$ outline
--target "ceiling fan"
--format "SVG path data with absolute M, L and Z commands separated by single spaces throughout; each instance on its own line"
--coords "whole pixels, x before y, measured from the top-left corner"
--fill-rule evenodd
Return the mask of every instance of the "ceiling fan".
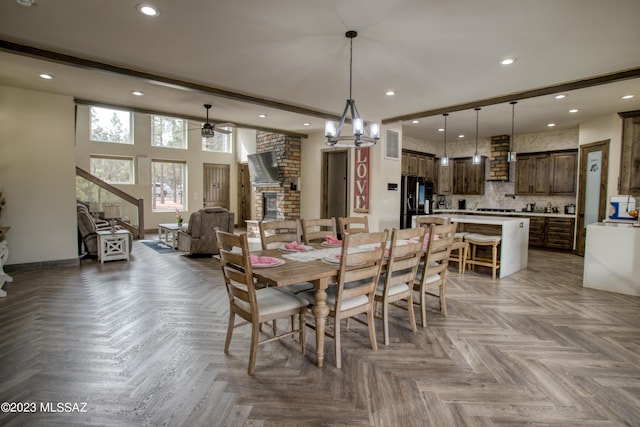
M 206 122 L 202 126 L 201 131 L 201 135 L 203 138 L 212 137 L 214 136 L 215 132 L 226 134 L 230 134 L 232 132 L 229 130 L 224 128 L 232 127 L 236 126 L 232 123 L 227 123 L 229 122 L 215 124 L 209 123 L 209 111 L 212 106 L 211 104 L 204 104 L 206 111 Z

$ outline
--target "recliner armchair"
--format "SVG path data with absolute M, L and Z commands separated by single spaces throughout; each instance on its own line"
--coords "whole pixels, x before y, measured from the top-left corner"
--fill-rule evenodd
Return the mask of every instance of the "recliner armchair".
M 98 256 L 98 248 L 97 231 L 103 231 L 110 230 L 111 227 L 108 221 L 94 218 L 90 213 L 86 205 L 77 202 L 77 218 L 78 230 L 86 251 L 90 256 Z M 132 249 L 133 237 L 131 233 L 129 233 L 129 244 L 130 252 Z M 119 226 L 116 226 L 115 229 L 123 229 Z
M 178 233 L 178 248 L 181 252 L 185 252 L 189 255 L 194 255 L 198 254 L 207 255 L 213 255 L 219 253 L 217 245 L 216 228 L 222 231 L 233 233 L 234 227 L 234 213 L 222 207 L 209 207 L 198 211 L 191 214 L 188 223 L 188 227 L 186 231 L 180 230 Z

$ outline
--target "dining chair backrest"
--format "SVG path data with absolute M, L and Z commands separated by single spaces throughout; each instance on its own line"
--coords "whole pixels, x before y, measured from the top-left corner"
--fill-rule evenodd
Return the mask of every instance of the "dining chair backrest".
M 451 223 L 450 218 L 433 216 L 421 216 L 416 218 L 416 227 L 421 227 L 427 225 L 435 224 L 438 225 L 442 225 Z
M 358 216 L 354 217 L 339 217 L 338 221 L 339 229 L 341 234 L 346 233 L 356 234 L 357 233 L 369 233 L 368 216 Z
M 422 244 L 426 231 L 426 227 L 415 227 L 417 228 L 397 229 L 393 229 L 390 242 L 389 253 L 386 264 L 383 270 L 384 274 L 384 289 L 383 294 L 385 297 L 392 286 L 405 283 L 412 287 L 417 272 L 418 266 L 423 257 L 422 250 Z
M 274 243 L 284 242 L 301 241 L 301 229 L 299 219 L 293 220 L 260 221 L 259 226 L 262 248 L 263 250 L 270 249 Z
M 343 241 L 338 278 L 338 288 L 336 302 L 336 311 L 340 310 L 342 300 L 353 298 L 364 294 L 372 305 L 376 286 L 381 273 L 388 232 L 387 230 L 381 232 L 351 234 L 346 232 L 343 236 Z
M 250 260 L 250 253 L 246 234 L 234 234 L 218 230 L 216 233 L 218 244 L 220 261 L 224 279 L 229 299 L 232 306 L 242 308 L 244 312 L 242 317 L 248 320 L 256 317 L 256 293 Z
M 434 275 L 440 275 L 438 282 L 444 281 L 447 274 L 448 263 L 452 245 L 454 241 L 457 224 L 453 223 L 441 225 L 430 224 L 425 235 L 426 246 L 423 257 L 422 267 L 422 274 L 420 280 L 422 284 L 426 284 Z M 435 283 L 431 282 L 428 284 L 432 285 Z
M 337 237 L 336 219 L 332 217 L 333 218 L 321 219 L 301 219 L 301 225 L 304 244 L 308 244 L 320 241 L 324 241 L 327 236 Z

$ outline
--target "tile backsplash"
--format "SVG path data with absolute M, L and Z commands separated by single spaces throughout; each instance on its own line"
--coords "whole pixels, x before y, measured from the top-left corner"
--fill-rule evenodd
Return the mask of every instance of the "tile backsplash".
M 576 203 L 576 196 L 545 196 L 515 195 L 515 183 L 508 181 L 503 182 L 497 181 L 485 181 L 485 194 L 480 196 L 472 195 L 447 195 L 445 200 L 450 201 L 453 209 L 458 208 L 458 200 L 462 199 L 466 200 L 466 209 L 489 208 L 514 209 L 517 211 L 522 211 L 528 203 L 535 203 L 537 207 L 545 207 L 549 203 L 554 207 L 558 207 L 560 213 L 564 213 L 564 206 L 569 204 Z M 437 195 L 433 197 L 437 203 L 438 198 Z

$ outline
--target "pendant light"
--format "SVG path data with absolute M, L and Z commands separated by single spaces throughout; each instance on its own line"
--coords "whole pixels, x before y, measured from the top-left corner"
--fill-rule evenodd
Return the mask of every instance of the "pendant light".
M 513 148 L 514 146 L 514 140 L 515 132 L 514 134 L 515 116 L 515 106 L 517 103 L 517 101 L 511 101 L 510 103 L 512 106 L 512 126 L 510 142 L 510 149 L 507 156 L 507 161 L 510 162 L 515 162 L 516 160 L 516 153 Z
M 478 144 L 479 122 L 479 111 L 482 109 L 479 107 L 473 108 L 476 112 L 476 124 L 475 145 L 475 152 L 472 158 L 472 163 L 475 164 L 480 164 L 481 162 L 481 157 L 478 153 Z
M 329 120 L 325 124 L 325 136 L 327 139 L 326 144 L 335 147 L 366 147 L 374 145 L 380 137 L 380 125 L 376 123 L 371 123 L 369 131 L 369 135 L 367 135 L 363 119 L 359 115 L 354 99 L 352 97 L 352 70 L 353 48 L 353 39 L 358 36 L 356 31 L 347 31 L 345 35 L 350 41 L 349 83 L 349 97 L 337 128 L 335 122 Z M 342 136 L 343 126 L 349 113 L 352 126 L 352 135 L 348 135 Z
M 443 166 L 448 166 L 448 159 L 446 150 L 447 144 L 447 117 L 450 113 L 443 113 L 444 119 L 444 153 L 443 157 L 440 158 L 440 165 Z

